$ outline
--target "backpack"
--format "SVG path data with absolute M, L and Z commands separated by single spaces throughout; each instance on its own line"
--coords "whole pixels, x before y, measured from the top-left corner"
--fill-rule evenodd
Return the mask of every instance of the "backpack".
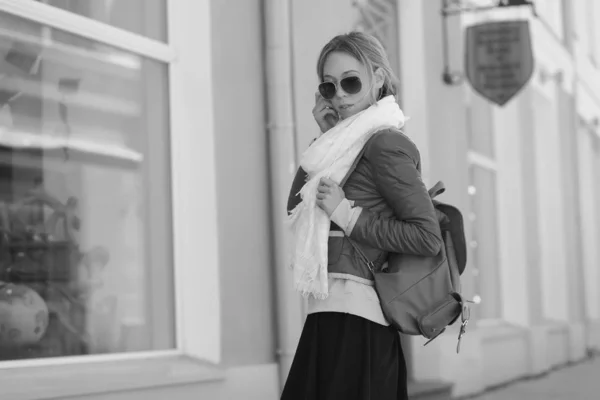
M 462 337 L 465 334 L 470 315 L 470 311 L 467 303 L 472 301 L 465 300 L 461 294 L 460 276 L 465 270 L 467 258 L 466 244 L 462 212 L 453 206 L 434 199 L 446 190 L 441 180 L 428 191 L 439 221 L 443 242 L 442 250 L 431 260 L 424 260 L 432 257 L 416 256 L 400 256 L 384 270 L 376 270 L 373 261 L 368 259 L 355 241 L 346 237 L 355 250 L 360 259 L 366 264 L 374 276 L 375 287 L 384 315 L 393 327 L 406 335 L 420 335 L 428 339 L 425 346 L 445 331 L 447 326 L 451 325 L 461 316 L 461 325 L 457 345 L 458 354 Z M 363 152 L 360 153 L 342 182 L 341 187 L 353 171 Z

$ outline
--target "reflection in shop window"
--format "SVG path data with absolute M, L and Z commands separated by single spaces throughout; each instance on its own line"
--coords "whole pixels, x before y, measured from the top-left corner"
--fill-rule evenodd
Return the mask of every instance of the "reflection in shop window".
M 35 0 L 37 1 L 88 18 L 153 39 L 165 42 L 167 41 L 166 12 L 167 13 L 166 0 Z
M 171 249 L 167 83 L 166 66 L 98 43 L 0 13 L 0 360 L 10 360 L 166 349 L 174 348 L 173 278 Z

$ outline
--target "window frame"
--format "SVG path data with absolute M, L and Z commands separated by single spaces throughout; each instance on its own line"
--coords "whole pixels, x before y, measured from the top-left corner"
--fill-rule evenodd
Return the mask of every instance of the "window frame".
M 0 11 L 131 52 L 138 55 L 167 64 L 168 69 L 172 200 L 174 293 L 176 329 L 175 349 L 166 351 L 153 351 L 0 362 L 0 382 L 4 393 L 22 399 L 48 399 L 220 379 L 224 379 L 224 372 L 219 366 L 221 359 L 221 324 L 217 211 L 216 173 L 212 89 L 210 0 L 198 0 L 191 2 L 167 0 L 168 43 L 161 42 L 38 2 L 18 0 L 0 0 Z M 129 376 L 127 380 L 122 379 L 124 372 Z M 33 379 L 37 385 L 26 384 Z

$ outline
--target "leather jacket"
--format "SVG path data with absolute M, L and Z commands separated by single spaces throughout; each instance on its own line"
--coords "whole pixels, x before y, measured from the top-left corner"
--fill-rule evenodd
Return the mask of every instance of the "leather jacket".
M 364 154 L 343 186 L 346 198 L 354 202 L 354 207 L 360 207 L 360 213 L 349 235 L 369 260 L 374 262 L 376 268 L 381 268 L 391 254 L 433 257 L 441 251 L 442 241 L 439 223 L 427 190 L 421 178 L 420 155 L 416 146 L 411 140 L 397 129 L 387 129 L 379 132 L 366 143 Z M 371 273 L 346 236 L 330 236 L 328 246 L 328 272 L 337 275 L 348 275 L 369 280 L 374 279 Z M 304 170 L 300 167 L 292 184 L 287 207 L 289 213 L 301 200 L 298 193 L 308 177 Z M 342 230 L 333 221 L 330 230 Z

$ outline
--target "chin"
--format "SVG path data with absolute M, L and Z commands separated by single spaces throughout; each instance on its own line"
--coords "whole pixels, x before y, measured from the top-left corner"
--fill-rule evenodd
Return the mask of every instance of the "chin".
M 339 115 L 341 119 L 345 119 L 349 117 L 350 117 L 355 114 L 355 113 L 350 110 L 340 110 L 339 112 L 338 110 L 338 115 Z

